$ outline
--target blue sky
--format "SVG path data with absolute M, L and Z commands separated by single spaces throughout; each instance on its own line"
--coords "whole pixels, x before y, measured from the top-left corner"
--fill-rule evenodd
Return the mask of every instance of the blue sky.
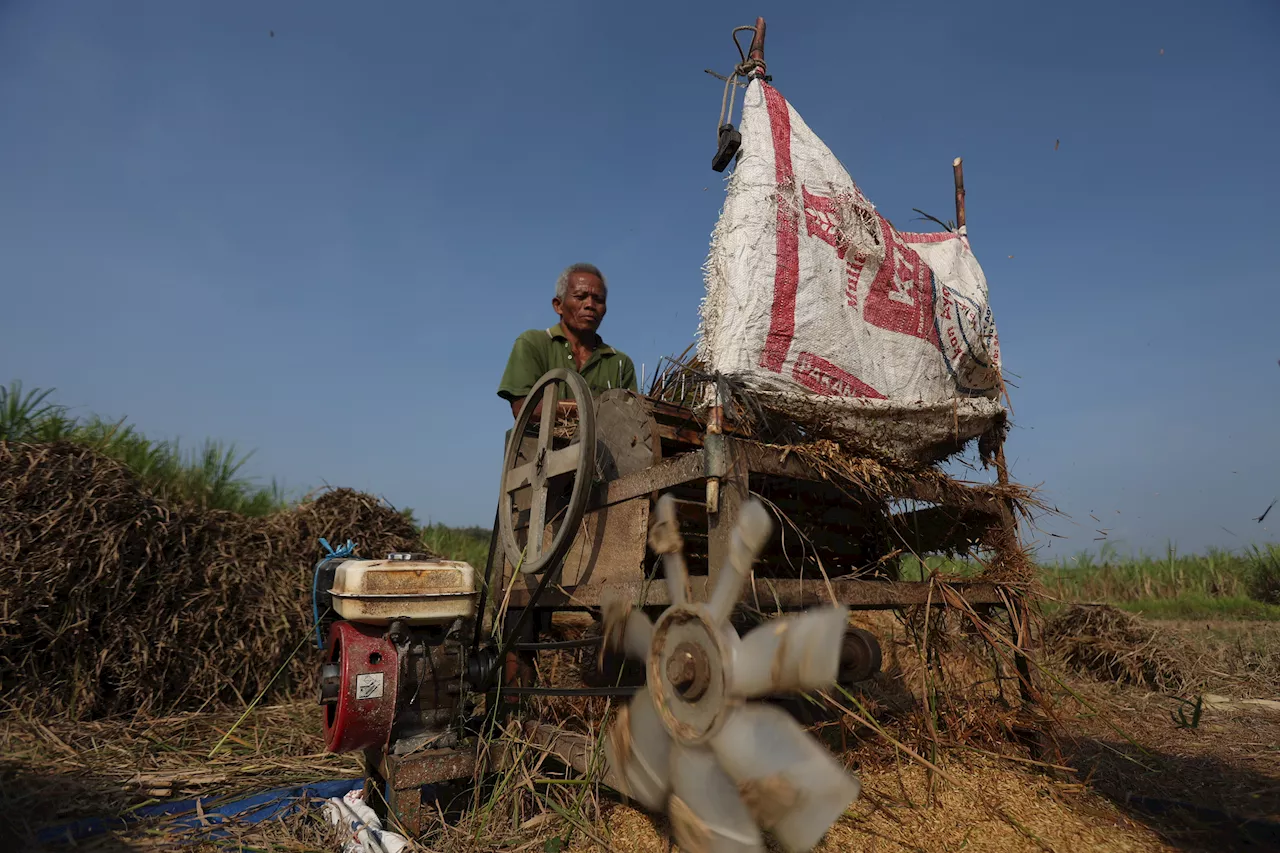
M 702 70 L 733 67 L 729 29 L 766 15 L 774 82 L 892 222 L 914 230 L 912 207 L 950 216 L 952 157 L 965 157 L 970 235 L 987 275 L 1013 395 L 1012 471 L 1071 516 L 1043 522 L 1047 557 L 1099 546 L 1097 528 L 1122 549 L 1234 547 L 1275 538 L 1280 508 L 1261 525 L 1252 521 L 1280 492 L 1280 286 L 1273 263 L 1280 180 L 1280 7 L 1272 2 L 907 3 L 467 4 L 312 2 L 7 2 L 0 6 L 0 379 L 47 387 L 78 411 L 128 417 L 153 437 L 222 438 L 256 450 L 251 473 L 299 490 L 326 482 L 377 492 L 426 520 L 487 525 L 492 518 L 507 408 L 494 392 L 513 337 L 554 320 L 549 303 L 558 270 L 579 259 L 598 263 L 611 280 L 606 338 L 649 367 L 693 340 L 709 236 L 723 198 L 722 178 L 709 169 L 722 86 Z

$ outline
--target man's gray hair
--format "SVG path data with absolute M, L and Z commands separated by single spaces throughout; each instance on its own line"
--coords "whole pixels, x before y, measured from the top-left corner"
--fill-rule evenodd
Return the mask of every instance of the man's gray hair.
M 566 296 L 570 276 L 575 273 L 589 273 L 600 279 L 605 296 L 607 297 L 607 282 L 603 274 L 595 265 L 588 263 L 575 263 L 566 268 L 560 275 L 557 281 L 555 294 L 557 298 L 563 301 Z

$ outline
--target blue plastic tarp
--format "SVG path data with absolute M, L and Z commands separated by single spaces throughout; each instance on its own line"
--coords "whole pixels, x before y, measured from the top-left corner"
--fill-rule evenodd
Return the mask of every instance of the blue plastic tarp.
M 363 786 L 364 778 L 315 782 L 300 786 L 278 788 L 227 802 L 216 795 L 148 805 L 131 810 L 127 815 L 113 818 L 86 818 L 42 830 L 37 837 L 39 843 L 49 845 L 74 842 L 112 830 L 127 828 L 132 823 L 150 818 L 173 818 L 165 824 L 177 831 L 206 828 L 205 838 L 226 835 L 215 826 L 232 818 L 238 823 L 253 823 L 282 818 L 294 812 L 304 800 L 312 798 L 326 799 L 340 797 Z M 204 816 L 203 824 L 197 811 L 197 802 Z

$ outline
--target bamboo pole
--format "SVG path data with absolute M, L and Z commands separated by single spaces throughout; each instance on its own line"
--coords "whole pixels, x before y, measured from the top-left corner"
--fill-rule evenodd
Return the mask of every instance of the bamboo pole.
M 965 194 L 963 173 L 962 158 L 958 157 L 953 160 L 953 171 L 954 177 L 957 233 L 962 237 L 967 237 L 965 202 Z
M 755 25 L 755 32 L 748 53 L 748 59 L 760 63 L 749 73 L 751 78 L 765 77 L 764 56 L 764 48 L 766 29 L 764 17 L 757 17 Z

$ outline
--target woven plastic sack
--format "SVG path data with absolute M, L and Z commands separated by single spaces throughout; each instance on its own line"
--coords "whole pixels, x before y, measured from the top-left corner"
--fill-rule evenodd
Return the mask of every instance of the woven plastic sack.
M 706 265 L 707 294 L 702 306 L 700 357 L 713 370 L 751 389 L 772 405 L 893 456 L 931 460 L 984 431 L 1001 412 L 999 346 L 983 273 L 962 233 L 913 234 L 897 231 L 865 198 L 842 165 L 776 89 L 756 79 L 747 88 L 741 126 L 742 146 Z

